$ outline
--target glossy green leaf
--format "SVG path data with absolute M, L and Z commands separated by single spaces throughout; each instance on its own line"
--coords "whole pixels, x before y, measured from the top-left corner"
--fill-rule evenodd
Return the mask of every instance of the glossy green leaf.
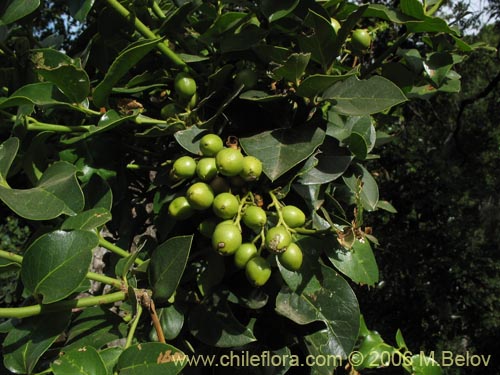
M 76 374 L 87 375 L 107 375 L 107 370 L 103 361 L 96 349 L 91 346 L 87 346 L 78 349 L 74 349 L 66 352 L 51 364 L 51 369 L 55 375 L 72 375 Z
M 330 329 L 323 329 L 309 334 L 304 335 L 304 342 L 309 355 L 313 358 L 323 358 L 325 360 L 315 361 L 311 367 L 311 374 L 318 375 L 331 375 L 333 370 L 346 362 L 337 354 L 332 354 L 332 350 L 331 345 L 337 340 Z
M 35 83 L 26 85 L 17 90 L 9 98 L 0 98 L 0 108 L 5 108 L 26 105 L 37 105 L 41 106 L 56 105 L 71 106 L 67 99 L 57 88 L 57 86 L 50 82 L 43 82 L 41 83 Z
M 126 323 L 120 317 L 109 310 L 109 306 L 105 306 L 101 305 L 84 309 L 78 315 L 74 317 L 70 327 L 67 332 L 66 342 L 63 351 L 67 351 L 76 349 L 87 346 L 91 346 L 97 349 L 104 347 L 110 342 L 117 340 L 125 336 L 128 328 Z
M 61 65 L 55 68 L 38 68 L 37 71 L 46 81 L 54 83 L 72 102 L 79 103 L 85 99 L 86 99 L 90 91 L 90 81 L 88 76 L 84 69 L 72 65 Z
M 419 0 L 401 0 L 399 5 L 403 13 L 409 16 L 419 19 L 423 19 L 425 16 L 425 14 L 422 2 Z
M 457 31 L 450 27 L 444 19 L 436 17 L 430 17 L 426 16 L 423 20 L 413 21 L 409 21 L 405 23 L 408 31 L 416 33 L 424 33 L 422 32 L 436 33 L 441 32 L 449 34 L 458 36 L 459 34 Z
M 395 207 L 389 202 L 384 200 L 379 200 L 377 203 L 377 208 L 378 208 L 382 209 L 391 213 L 397 213 L 397 211 Z
M 14 22 L 32 13 L 38 8 L 40 4 L 40 0 L 8 0 L 6 5 L 3 6 L 3 12 L 0 16 L 0 25 L 6 25 Z
M 205 33 L 201 35 L 201 39 L 206 40 L 210 40 L 217 37 L 226 32 L 237 26 L 240 22 L 246 15 L 246 13 L 240 12 L 225 12 L 218 17 Z
M 300 1 L 298 0 L 285 0 L 279 1 L 267 0 L 263 0 L 260 5 L 260 9 L 264 15 L 270 21 L 268 22 L 273 22 L 285 17 L 291 13 L 296 8 Z
M 400 88 L 387 79 L 379 76 L 373 76 L 366 80 L 360 80 L 355 77 L 351 77 L 343 81 L 336 83 L 325 91 L 322 96 L 323 100 L 329 100 L 332 104 L 332 110 L 345 115 L 360 116 L 378 113 L 407 100 Z
M 415 355 L 411 357 L 412 370 L 414 375 L 442 375 L 443 373 L 441 366 L 432 358 L 424 355 Z
M 226 348 L 242 346 L 252 342 L 256 341 L 251 325 L 245 326 L 240 323 L 234 316 L 227 302 L 214 297 L 216 300 L 195 306 L 191 311 L 188 318 L 188 323 L 191 334 L 202 342 L 211 346 Z
M 112 89 L 124 75 L 152 50 L 153 50 L 160 40 L 161 39 L 145 39 L 130 45 L 120 53 L 108 70 L 104 78 L 97 86 L 93 92 L 93 101 L 97 107 L 106 107 L 109 94 L 111 93 Z
M 424 63 L 424 68 L 426 72 L 432 81 L 438 86 L 439 86 L 443 83 L 451 69 L 454 63 L 452 56 L 446 52 L 437 52 L 429 55 L 428 59 Z
M 196 282 L 200 291 L 203 296 L 207 295 L 211 290 L 223 280 L 225 273 L 225 265 L 224 258 L 215 252 L 210 252 L 202 259 L 201 259 L 197 265 L 200 270 L 198 273 Z
M 19 139 L 15 137 L 11 137 L 4 141 L 0 146 L 0 185 L 5 185 L 7 179 L 8 173 L 15 158 L 17 154 L 19 147 Z
M 357 238 L 350 249 L 346 249 L 340 246 L 333 246 L 327 253 L 329 258 L 337 269 L 356 283 L 370 286 L 374 286 L 379 281 L 379 273 L 377 264 L 369 241 L 366 238 L 361 241 Z
M 74 216 L 67 218 L 62 224 L 60 229 L 65 230 L 72 230 L 76 229 L 89 230 L 94 230 L 99 227 L 103 225 L 107 222 L 111 220 L 111 214 L 108 209 L 100 208 L 97 208 L 82 212 Z
M 250 24 L 243 28 L 240 32 L 236 34 L 232 34 L 225 37 L 221 40 L 221 46 L 220 48 L 222 53 L 227 53 L 231 52 L 248 50 L 255 45 L 265 38 L 268 33 L 267 31 L 252 24 Z
M 279 67 L 273 70 L 273 74 L 279 79 L 283 78 L 289 81 L 293 82 L 297 82 L 304 73 L 307 66 L 309 62 L 311 55 L 310 53 L 295 53 L 290 55 L 286 61 Z
M 15 212 L 22 217 L 33 220 L 48 220 L 59 216 L 62 214 L 73 215 L 82 210 L 84 205 L 84 200 L 83 193 L 76 178 L 76 168 L 71 164 L 64 162 L 56 162 L 46 170 L 36 187 L 22 190 L 18 189 L 12 189 L 0 186 L 0 199 Z
M 242 93 L 239 97 L 240 99 L 257 102 L 272 102 L 274 101 L 286 99 L 286 95 L 282 94 L 270 94 L 264 91 L 256 90 L 249 90 Z
M 89 181 L 83 188 L 85 199 L 85 209 L 89 210 L 93 208 L 103 208 L 108 211 L 111 211 L 112 206 L 113 202 L 113 196 L 111 188 L 108 184 L 103 178 L 98 175 L 93 174 Z
M 347 169 L 354 157 L 347 152 L 346 152 L 345 148 L 339 147 L 338 142 L 332 141 L 328 136 L 323 144 L 319 149 L 319 152 L 310 157 L 314 166 L 300 176 L 298 181 L 302 184 L 307 185 L 325 184 L 335 180 L 341 176 Z
M 151 257 L 151 261 L 148 270 L 149 281 L 152 288 L 155 300 L 162 301 L 167 301 L 176 289 L 184 271 L 190 251 L 193 239 L 193 235 L 188 236 L 181 236 L 170 238 L 155 249 Z
M 45 316 L 37 316 L 24 319 L 12 329 L 8 333 L 2 345 L 2 351 L 5 367 L 13 373 L 26 374 L 31 374 L 40 358 L 52 345 L 68 326 L 71 316 L 71 310 L 66 311 L 52 313 L 50 319 Z
M 354 194 L 357 194 L 359 189 L 359 183 L 358 179 L 360 179 L 362 184 L 361 188 L 361 192 L 360 196 L 362 205 L 366 210 L 371 211 L 375 210 L 377 206 L 379 198 L 379 192 L 377 184 L 375 180 L 368 170 L 359 164 L 348 174 L 344 174 L 343 179 L 345 183 Z
M 321 264 L 319 274 L 310 280 L 304 291 L 300 294 L 295 293 L 287 287 L 283 287 L 276 298 L 276 312 L 290 319 L 296 323 L 303 325 L 318 321 L 322 322 L 326 325 L 327 335 L 326 342 L 319 347 L 321 354 L 330 355 L 338 355 L 345 359 L 354 346 L 358 335 L 360 320 L 359 306 L 355 295 L 347 282 L 333 270 Z
M 80 230 L 68 231 L 57 230 L 43 235 L 33 242 L 25 252 L 21 270 L 21 277 L 26 288 L 35 295 L 43 296 L 43 303 L 46 304 L 58 301 L 67 297 L 76 290 L 84 279 L 88 271 L 92 257 L 91 250 L 97 246 L 98 239 L 95 233 Z
M 254 136 L 240 139 L 240 143 L 246 154 L 255 156 L 262 161 L 264 173 L 273 181 L 274 181 L 288 171 L 310 156 L 323 141 L 325 136 L 324 130 L 318 127 L 308 126 L 289 129 L 285 128 L 262 132 Z
M 119 357 L 120 357 L 124 350 L 124 348 L 120 347 L 110 347 L 103 350 L 99 351 L 101 358 L 104 363 L 107 370 L 107 374 L 109 375 L 113 374 L 113 370 L 118 362 Z
M 173 340 L 178 336 L 182 329 L 184 325 L 184 312 L 180 309 L 178 305 L 173 304 L 163 308 L 157 310 L 157 311 L 163 331 L 166 340 Z
M 161 343 L 147 342 L 134 345 L 126 349 L 119 357 L 116 369 L 119 375 L 175 375 L 181 372 L 187 362 L 184 354 L 178 349 L 171 345 Z
M 402 333 L 400 329 L 398 329 L 396 333 L 396 337 L 395 338 L 398 349 L 407 349 L 407 346 Z
M 317 74 L 311 75 L 305 78 L 300 84 L 297 90 L 297 95 L 304 97 L 312 98 L 319 95 L 327 89 L 334 84 L 338 82 L 346 79 L 354 75 L 354 72 L 349 74 L 341 75 L 325 75 Z
M 323 68 L 323 70 L 327 70 L 327 69 L 333 61 L 334 57 L 333 53 L 336 34 L 330 20 L 311 10 L 310 9 L 304 21 L 304 26 L 310 28 L 310 35 L 298 35 L 299 46 L 302 52 L 310 53 L 312 59 L 320 64 Z
M 89 127 L 89 131 L 80 135 L 64 140 L 63 143 L 68 144 L 74 144 L 83 140 L 91 137 L 97 134 L 109 131 L 122 124 L 134 118 L 138 117 L 138 112 L 134 112 L 126 115 L 122 115 L 115 110 L 109 110 L 101 116 L 96 126 L 92 125 Z
M 69 8 L 71 16 L 77 20 L 82 22 L 86 20 L 86 18 L 92 7 L 95 1 L 96 0 L 70 0 L 69 3 Z

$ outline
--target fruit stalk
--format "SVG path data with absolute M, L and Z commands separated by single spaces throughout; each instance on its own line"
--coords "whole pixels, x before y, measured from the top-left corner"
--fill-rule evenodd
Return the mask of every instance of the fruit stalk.
M 111 243 L 103 238 L 103 237 L 99 236 L 99 245 L 103 247 L 120 256 L 125 258 L 131 255 L 130 253 L 123 249 Z M 138 265 L 141 265 L 144 261 L 140 259 L 136 258 L 134 262 Z

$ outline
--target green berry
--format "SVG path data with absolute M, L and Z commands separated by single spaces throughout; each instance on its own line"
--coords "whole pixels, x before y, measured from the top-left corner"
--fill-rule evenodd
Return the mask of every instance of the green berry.
M 225 148 L 217 153 L 216 158 L 216 162 L 219 173 L 225 176 L 236 176 L 240 174 L 243 169 L 243 162 L 244 158 L 240 151 L 236 149 L 230 148 Z
M 205 181 L 209 181 L 213 179 L 217 174 L 217 168 L 215 160 L 215 158 L 211 157 L 207 157 L 199 160 L 196 167 L 196 173 L 200 180 Z
M 243 166 L 242 170 L 239 175 L 246 181 L 253 181 L 258 180 L 262 172 L 262 162 L 257 158 L 253 156 L 245 156 L 243 160 Z
M 278 254 L 278 258 L 280 263 L 286 268 L 291 271 L 295 271 L 299 270 L 302 264 L 303 259 L 303 255 L 301 249 L 296 243 L 293 242 L 289 244 L 284 252 Z
M 228 192 L 224 192 L 217 195 L 214 200 L 212 206 L 213 211 L 215 215 L 223 219 L 229 219 L 235 216 L 238 212 L 239 206 L 239 202 L 235 195 Z
M 264 258 L 260 256 L 255 256 L 249 260 L 246 264 L 245 269 L 246 276 L 250 283 L 254 286 L 263 286 L 269 279 L 271 275 L 272 270 L 270 265 L 268 261 Z
M 216 155 L 220 151 L 224 148 L 223 141 L 218 135 L 214 134 L 206 134 L 201 138 L 199 146 L 201 151 L 203 155 L 211 157 Z
M 248 227 L 252 229 L 255 228 L 262 228 L 266 224 L 267 220 L 267 216 L 265 211 L 261 207 L 255 206 L 246 206 L 242 219 L 243 223 Z
M 265 243 L 268 250 L 279 253 L 284 251 L 291 242 L 291 236 L 289 231 L 283 226 L 277 226 L 269 229 L 266 234 L 265 239 Z
M 234 255 L 234 262 L 236 266 L 237 267 L 241 269 L 244 268 L 249 260 L 254 257 L 257 256 L 258 252 L 256 246 L 252 243 L 244 243 L 240 245 L 240 246 L 237 250 Z
M 282 215 L 285 222 L 290 228 L 295 228 L 303 226 L 305 224 L 306 218 L 304 212 L 297 207 L 292 205 L 287 205 L 289 206 L 284 206 L 281 210 Z
M 212 246 L 215 251 L 222 255 L 230 255 L 235 253 L 242 243 L 242 236 L 241 232 L 237 226 L 231 223 L 223 222 L 216 226 L 214 231 L 212 235 Z
M 184 98 L 191 98 L 196 92 L 197 86 L 195 80 L 185 72 L 180 72 L 182 73 L 177 74 L 174 81 L 174 88 L 179 97 Z
M 196 210 L 204 210 L 210 207 L 214 199 L 213 191 L 209 185 L 203 182 L 197 182 L 189 187 L 186 193 L 186 197 L 190 205 Z
M 193 215 L 194 210 L 187 200 L 185 196 L 180 196 L 171 201 L 169 205 L 168 210 L 169 215 L 177 220 L 183 220 L 187 219 Z
M 174 161 L 172 169 L 172 174 L 176 177 L 181 179 L 184 178 L 190 178 L 194 176 L 197 167 L 196 162 L 192 157 L 188 156 L 183 156 Z
M 352 47 L 356 50 L 363 51 L 369 48 L 371 44 L 371 37 L 367 30 L 365 29 L 357 29 L 353 31 L 351 38 L 351 43 Z

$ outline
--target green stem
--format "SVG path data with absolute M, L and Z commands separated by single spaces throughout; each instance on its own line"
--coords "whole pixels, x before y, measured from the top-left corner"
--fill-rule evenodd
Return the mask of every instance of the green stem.
M 166 16 L 163 11 L 158 4 L 157 1 L 153 0 L 152 9 L 155 14 L 158 18 L 162 19 L 162 20 L 166 18 Z
M 132 344 L 133 339 L 143 310 L 141 304 L 137 304 L 137 312 L 133 321 L 132 322 L 130 329 L 128 333 L 126 342 L 125 347 L 125 349 L 129 348 Z
M 50 131 L 60 133 L 88 132 L 90 130 L 90 126 L 71 126 L 51 124 L 39 122 L 35 120 L 31 121 L 27 125 L 27 130 L 36 131 Z
M 23 260 L 23 257 L 17 254 L 3 250 L 0 250 L 0 258 L 12 261 L 16 263 L 21 264 Z
M 90 280 L 96 281 L 107 284 L 111 285 L 118 289 L 121 289 L 123 285 L 121 281 L 115 278 L 110 277 L 105 275 L 92 272 L 88 272 L 85 277 Z
M 122 285 L 121 281 L 115 278 L 110 277 L 92 272 L 88 272 L 86 275 L 87 279 L 96 281 L 111 285 L 121 290 Z M 3 250 L 0 250 L 0 258 L 12 261 L 21 265 L 23 261 L 23 257 L 17 254 Z
M 88 297 L 72 300 L 67 300 L 45 305 L 41 304 L 21 307 L 5 308 L 0 308 L 0 318 L 22 318 L 59 311 L 69 310 L 77 308 L 83 308 L 103 304 L 109 304 L 125 300 L 127 296 L 125 292 L 121 291 L 99 296 Z
M 159 37 L 153 33 L 147 26 L 116 0 L 104 0 L 122 16 L 127 19 L 133 18 L 134 22 L 135 29 L 140 33 L 147 39 L 156 39 Z M 158 49 L 175 65 L 183 68 L 187 68 L 186 63 L 176 54 L 168 47 L 165 41 L 160 41 L 157 45 Z
M 431 16 L 439 9 L 443 2 L 443 0 L 439 0 L 438 2 L 434 4 L 430 10 L 426 11 L 426 15 L 429 16 Z
M 103 247 L 120 256 L 125 258 L 131 255 L 129 252 L 121 248 L 99 236 L 99 245 Z M 140 259 L 136 258 L 134 262 L 138 265 L 142 264 L 144 261 Z

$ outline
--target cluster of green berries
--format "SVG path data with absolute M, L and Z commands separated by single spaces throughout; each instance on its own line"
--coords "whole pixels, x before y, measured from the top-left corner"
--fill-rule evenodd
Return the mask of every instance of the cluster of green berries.
M 169 176 L 175 181 L 193 179 L 193 183 L 188 188 L 185 195 L 176 198 L 169 204 L 169 214 L 177 220 L 184 220 L 189 218 L 197 211 L 206 210 L 212 207 L 215 214 L 222 219 L 232 218 L 236 213 L 239 207 L 238 198 L 229 192 L 229 185 L 224 178 L 240 179 L 245 183 L 258 180 L 262 172 L 262 164 L 260 160 L 252 156 L 244 156 L 238 148 L 224 147 L 222 139 L 218 135 L 208 134 L 202 137 L 200 141 L 200 149 L 202 156 L 197 160 L 193 157 L 188 155 L 180 157 L 174 161 Z
M 278 220 L 268 220 L 268 213 L 256 201 L 255 197 L 251 192 L 243 191 L 241 196 L 231 189 L 233 178 L 247 184 L 258 180 L 262 172 L 262 162 L 253 156 L 244 156 L 238 148 L 224 147 L 222 139 L 214 134 L 207 134 L 200 139 L 201 158 L 197 160 L 190 156 L 182 156 L 175 160 L 170 171 L 171 178 L 175 181 L 189 179 L 193 180 L 184 194 L 172 200 L 168 209 L 169 215 L 177 220 L 185 220 L 191 217 L 197 212 L 205 211 L 210 213 L 209 217 L 201 222 L 198 227 L 201 234 L 210 239 L 212 249 L 222 256 L 233 256 L 235 266 L 240 269 L 244 269 L 249 282 L 255 286 L 263 286 L 269 279 L 272 272 L 270 257 L 265 257 L 263 251 L 275 256 L 282 266 L 292 271 L 300 270 L 303 257 L 301 249 L 292 239 L 295 228 L 304 226 L 306 219 L 304 212 L 295 206 L 275 202 L 274 207 Z

